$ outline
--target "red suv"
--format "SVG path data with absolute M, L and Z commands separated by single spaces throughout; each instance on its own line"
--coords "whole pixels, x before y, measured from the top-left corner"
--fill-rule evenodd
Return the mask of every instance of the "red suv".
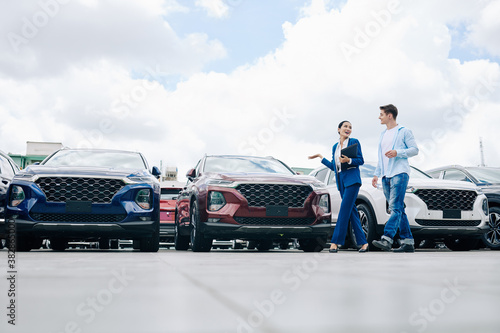
M 310 176 L 299 176 L 280 160 L 269 157 L 233 156 L 224 155 L 220 156 L 205 156 L 198 163 L 196 167 L 187 173 L 188 183 L 177 199 L 175 215 L 175 250 L 187 250 L 190 244 L 194 252 L 210 252 L 213 239 L 239 239 L 256 241 L 258 250 L 269 250 L 275 242 L 281 242 L 298 238 L 301 249 L 307 252 L 321 251 L 333 231 L 331 222 L 330 201 L 329 194 L 323 183 Z
M 160 184 L 161 188 L 160 201 L 160 241 L 165 242 L 172 243 L 174 238 L 174 230 L 175 210 L 176 202 L 177 198 L 183 187 L 181 182 L 174 181 L 165 181 Z

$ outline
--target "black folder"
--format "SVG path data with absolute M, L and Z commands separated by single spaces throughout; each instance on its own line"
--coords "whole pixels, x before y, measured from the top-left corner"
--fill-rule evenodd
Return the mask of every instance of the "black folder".
M 341 150 L 341 155 L 345 156 L 349 158 L 355 158 L 357 157 L 358 149 L 358 143 L 353 144 Z M 346 170 L 351 166 L 347 163 L 341 163 L 341 171 L 344 171 Z

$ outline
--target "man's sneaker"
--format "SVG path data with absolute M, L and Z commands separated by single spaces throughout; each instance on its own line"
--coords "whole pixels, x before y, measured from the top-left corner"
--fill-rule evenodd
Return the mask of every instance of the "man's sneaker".
M 375 247 L 379 248 L 385 251 L 391 251 L 392 245 L 393 244 L 389 243 L 386 239 L 382 239 L 380 240 L 373 240 L 372 243 Z
M 400 253 L 411 253 L 415 252 L 414 247 L 414 245 L 410 244 L 403 244 L 398 248 L 393 250 L 393 252 Z

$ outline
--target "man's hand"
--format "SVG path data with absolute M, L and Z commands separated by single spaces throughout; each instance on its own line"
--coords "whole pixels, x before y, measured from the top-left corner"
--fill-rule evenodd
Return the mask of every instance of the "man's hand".
M 395 150 L 391 150 L 387 152 L 386 151 L 385 156 L 389 158 L 393 158 L 397 156 L 397 151 Z
M 378 177 L 376 176 L 374 176 L 372 180 L 372 186 L 376 188 L 377 187 Z

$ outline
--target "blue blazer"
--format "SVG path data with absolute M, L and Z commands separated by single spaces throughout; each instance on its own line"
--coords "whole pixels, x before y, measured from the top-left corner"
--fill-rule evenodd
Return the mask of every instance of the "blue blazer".
M 361 185 L 362 183 L 360 175 L 359 166 L 364 164 L 364 159 L 362 153 L 361 146 L 358 140 L 354 138 L 349 138 L 348 146 L 358 143 L 358 147 L 357 156 L 351 159 L 351 163 L 345 171 L 340 172 L 340 177 L 336 167 L 335 158 L 335 153 L 338 143 L 335 144 L 332 149 L 332 161 L 330 161 L 325 158 L 320 162 L 335 172 L 336 183 L 339 191 L 341 191 L 340 187 L 340 183 L 339 176 L 343 183 L 343 187 L 346 187 L 357 184 Z

